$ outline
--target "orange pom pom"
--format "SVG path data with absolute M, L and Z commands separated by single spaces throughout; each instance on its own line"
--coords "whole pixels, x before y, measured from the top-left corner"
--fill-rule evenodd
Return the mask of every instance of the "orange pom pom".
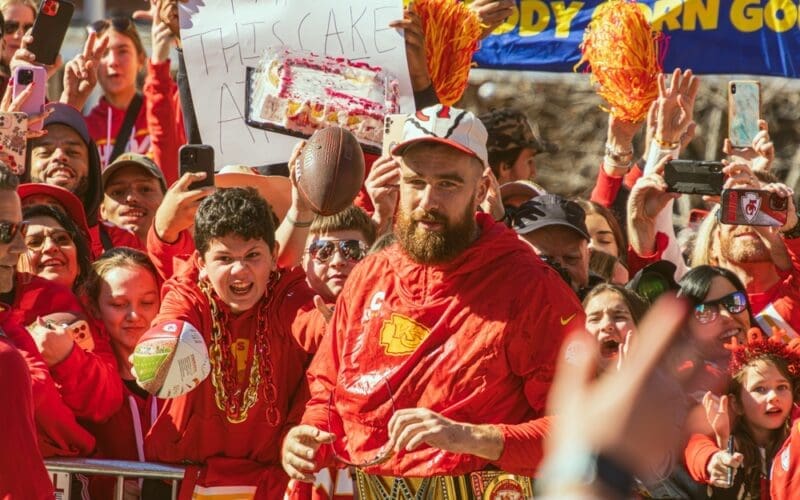
M 616 117 L 629 122 L 636 123 L 644 120 L 651 104 L 658 96 L 658 76 L 663 70 L 663 57 L 666 47 L 666 39 L 663 34 L 654 31 L 635 1 L 610 0 L 597 7 L 594 17 L 587 27 L 581 47 L 582 57 L 575 69 L 586 62 L 591 73 L 591 82 L 597 85 L 597 93 L 609 103 L 610 109 L 602 108 Z
M 478 43 L 484 27 L 477 14 L 461 2 L 454 0 L 414 0 L 413 9 L 420 17 L 424 28 L 426 57 L 428 70 L 433 85 L 440 102 L 445 105 L 453 105 L 460 99 L 466 89 L 473 56 L 478 48 Z

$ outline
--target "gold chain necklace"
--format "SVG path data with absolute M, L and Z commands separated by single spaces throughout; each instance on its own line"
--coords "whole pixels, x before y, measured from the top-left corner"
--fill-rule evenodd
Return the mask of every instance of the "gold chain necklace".
M 280 413 L 276 407 L 277 391 L 273 377 L 274 371 L 271 358 L 271 351 L 267 321 L 267 312 L 272 295 L 272 286 L 281 277 L 276 271 L 270 277 L 270 286 L 268 290 L 268 298 L 264 300 L 258 311 L 255 341 L 250 361 L 250 370 L 247 386 L 243 391 L 238 382 L 236 358 L 232 349 L 232 336 L 226 327 L 227 319 L 213 295 L 210 283 L 206 280 L 199 281 L 198 286 L 208 300 L 211 311 L 212 324 L 209 354 L 212 383 L 215 389 L 215 401 L 218 409 L 224 412 L 229 422 L 240 423 L 246 420 L 250 409 L 258 400 L 259 387 L 261 388 L 267 408 L 266 413 L 267 424 L 277 426 L 280 421 Z

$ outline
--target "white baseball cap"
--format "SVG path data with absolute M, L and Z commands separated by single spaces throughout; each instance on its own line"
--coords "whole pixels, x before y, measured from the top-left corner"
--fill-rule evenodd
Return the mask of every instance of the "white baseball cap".
M 484 125 L 472 112 L 438 104 L 418 111 L 414 114 L 408 115 L 404 125 L 403 140 L 391 150 L 391 154 L 396 155 L 402 155 L 404 150 L 410 145 L 422 142 L 436 142 L 448 145 L 456 149 L 479 159 L 485 167 L 489 166 L 488 162 L 487 143 L 488 134 Z

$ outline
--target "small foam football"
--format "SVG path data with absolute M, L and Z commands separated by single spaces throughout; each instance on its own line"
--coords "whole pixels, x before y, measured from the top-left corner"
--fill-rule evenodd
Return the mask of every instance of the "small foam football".
M 321 215 L 330 215 L 340 212 L 352 204 L 364 181 L 365 171 L 363 152 L 355 136 L 345 128 L 333 126 L 318 130 L 309 138 L 295 171 L 298 188 L 310 203 L 313 211 Z
M 207 349 L 201 334 L 194 326 L 187 322 L 177 320 L 162 323 L 148 330 L 140 339 L 133 352 L 133 362 L 138 384 L 147 391 L 161 398 L 173 398 L 186 393 L 199 385 L 210 374 L 210 364 Z

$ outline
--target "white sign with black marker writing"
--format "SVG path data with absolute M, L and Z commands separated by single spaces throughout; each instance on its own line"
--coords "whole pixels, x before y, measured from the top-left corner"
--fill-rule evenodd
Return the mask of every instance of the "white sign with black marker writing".
M 245 123 L 245 68 L 256 65 L 266 48 L 287 47 L 327 56 L 342 56 L 381 67 L 396 76 L 400 82 L 401 112 L 414 112 L 413 95 L 406 60 L 403 33 L 388 26 L 391 21 L 402 19 L 402 0 L 191 0 L 180 4 L 181 35 L 186 65 L 201 136 L 204 143 L 214 147 L 217 168 L 227 164 L 262 165 L 287 160 L 297 139 L 248 127 Z

